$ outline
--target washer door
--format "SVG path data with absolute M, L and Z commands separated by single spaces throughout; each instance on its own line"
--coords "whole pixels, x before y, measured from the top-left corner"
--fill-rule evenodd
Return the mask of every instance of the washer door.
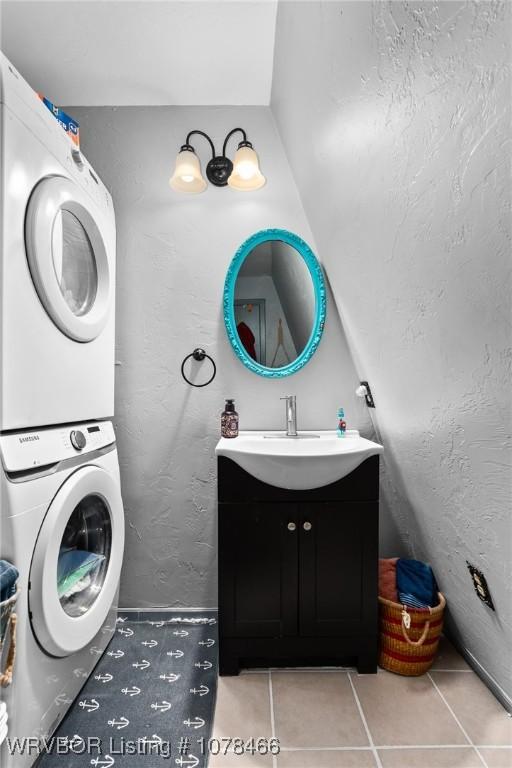
M 30 575 L 29 604 L 34 633 L 43 649 L 55 656 L 67 656 L 80 650 L 90 643 L 100 629 L 115 598 L 122 564 L 124 543 L 124 515 L 119 487 L 106 471 L 94 466 L 86 466 L 73 473 L 60 488 L 50 505 L 39 533 L 33 556 Z
M 42 180 L 33 191 L 28 204 L 25 226 L 26 251 L 32 278 L 39 297 L 47 313 L 59 329 L 70 338 L 79 342 L 89 342 L 98 336 L 107 322 L 110 305 L 111 278 L 107 251 L 100 229 L 96 220 L 92 202 L 86 193 L 70 180 L 64 177 L 54 176 Z

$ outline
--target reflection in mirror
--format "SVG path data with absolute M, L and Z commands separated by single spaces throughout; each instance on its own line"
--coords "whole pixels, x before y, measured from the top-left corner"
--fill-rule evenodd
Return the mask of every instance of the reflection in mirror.
M 240 342 L 249 356 L 262 366 L 274 369 L 289 365 L 299 357 L 306 347 L 314 328 L 316 311 L 314 286 L 308 266 L 298 251 L 287 243 L 279 240 L 266 240 L 255 247 L 246 257 L 237 275 L 234 296 L 234 309 L 236 326 Z

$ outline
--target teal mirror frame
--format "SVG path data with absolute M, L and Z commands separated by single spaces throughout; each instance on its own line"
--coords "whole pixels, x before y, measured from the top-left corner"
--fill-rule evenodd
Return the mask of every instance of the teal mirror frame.
M 228 338 L 238 358 L 248 369 L 261 376 L 271 378 L 281 378 L 294 374 L 306 365 L 314 354 L 320 342 L 326 320 L 326 288 L 322 268 L 312 250 L 303 239 L 288 230 L 272 228 L 257 232 L 247 239 L 238 249 L 229 266 L 225 280 L 223 300 L 224 320 Z M 235 287 L 238 274 L 245 259 L 256 246 L 271 240 L 278 240 L 286 243 L 295 248 L 305 261 L 312 279 L 315 297 L 315 320 L 309 340 L 300 355 L 290 364 L 277 368 L 269 368 L 258 363 L 250 357 L 241 343 L 237 332 L 234 307 Z

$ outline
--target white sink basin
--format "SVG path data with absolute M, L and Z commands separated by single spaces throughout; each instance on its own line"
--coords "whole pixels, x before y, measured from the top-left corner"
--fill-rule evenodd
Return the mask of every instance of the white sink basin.
M 383 446 L 361 437 L 357 430 L 349 430 L 344 437 L 339 437 L 336 431 L 300 431 L 299 439 L 285 436 L 283 432 L 259 431 L 241 431 L 237 438 L 221 438 L 216 447 L 216 455 L 230 458 L 251 475 L 270 485 L 293 490 L 314 489 L 334 482 L 346 476 L 370 456 L 383 453 Z

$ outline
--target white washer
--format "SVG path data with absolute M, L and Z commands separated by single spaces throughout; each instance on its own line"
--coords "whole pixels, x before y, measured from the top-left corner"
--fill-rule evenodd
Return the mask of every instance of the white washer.
M 0 175 L 2 207 L 0 220 L 1 238 L 0 269 L 0 431 L 111 417 L 114 410 L 114 331 L 115 221 L 111 196 L 93 170 L 40 99 L 0 52 Z
M 0 692 L 6 702 L 9 715 L 9 739 L 40 738 L 53 732 L 97 663 L 115 631 L 118 588 L 124 548 L 124 518 L 119 479 L 119 470 L 114 431 L 111 422 L 104 421 L 0 435 L 0 448 L 3 466 L 0 476 L 0 511 L 1 557 L 15 564 L 19 571 L 21 592 L 17 605 L 17 652 L 12 685 Z M 93 553 L 103 558 L 82 592 L 70 597 L 59 596 L 57 572 L 59 553 L 72 551 Z M 3 768 L 28 768 L 38 756 L 34 748 L 12 755 L 6 740 L 0 749 L 0 763 Z

